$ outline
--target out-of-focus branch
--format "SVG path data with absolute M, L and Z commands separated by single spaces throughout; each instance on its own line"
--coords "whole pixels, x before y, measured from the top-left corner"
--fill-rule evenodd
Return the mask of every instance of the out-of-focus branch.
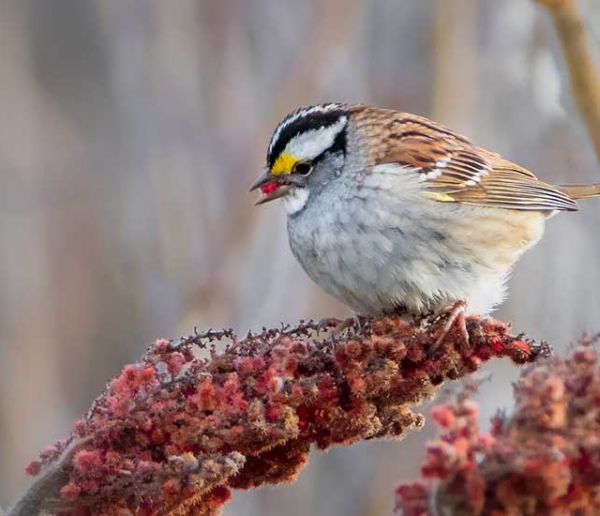
M 449 314 L 409 323 L 393 318 L 378 319 L 338 336 L 321 332 L 333 322 L 303 323 L 294 328 L 270 329 L 239 341 L 230 331 L 199 333 L 178 341 L 158 340 L 136 364 L 126 366 L 95 402 L 85 418 L 75 423 L 70 437 L 48 448 L 27 469 L 32 474 L 40 474 L 40 479 L 7 515 L 35 514 L 41 509 L 62 514 L 216 514 L 229 497 L 232 490 L 293 481 L 306 462 L 311 444 L 321 449 L 379 437 L 398 437 L 423 425 L 423 416 L 412 411 L 415 405 L 433 396 L 440 385 L 468 374 L 492 357 L 509 357 L 516 363 L 530 362 L 545 349 L 509 335 L 507 324 L 472 317 L 467 319 L 468 343 L 459 327 L 452 327 L 439 347 L 435 348 Z
M 428 446 L 425 463 L 422 467 L 423 480 L 398 487 L 396 494 L 396 513 L 405 516 L 422 516 L 438 514 L 500 515 L 531 514 L 560 515 L 600 515 L 600 368 L 598 351 L 592 347 L 594 339 L 588 339 L 567 358 L 553 357 L 540 361 L 526 369 L 515 386 L 515 411 L 510 417 L 496 416 L 490 435 L 481 434 L 477 424 L 477 405 L 465 395 L 454 404 L 434 408 L 432 415 L 443 429 L 442 437 Z
M 479 46 L 477 42 L 478 14 L 481 8 L 480 3 L 469 0 L 436 0 L 432 6 L 434 10 L 433 59 L 432 102 L 432 118 L 457 129 L 466 134 L 476 133 L 473 126 L 476 111 L 479 74 L 477 68 Z
M 573 96 L 586 126 L 594 147 L 598 161 L 600 161 L 600 74 L 592 57 L 589 49 L 583 22 L 577 6 L 577 0 L 537 0 L 537 2 L 545 7 L 550 14 L 559 37 L 568 69 Z

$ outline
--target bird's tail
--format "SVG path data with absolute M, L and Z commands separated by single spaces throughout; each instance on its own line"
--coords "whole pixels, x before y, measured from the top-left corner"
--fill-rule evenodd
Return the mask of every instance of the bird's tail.
M 591 198 L 596 197 L 600 197 L 600 184 L 594 184 L 590 185 L 580 185 L 558 186 L 558 189 L 570 197 L 575 200 Z

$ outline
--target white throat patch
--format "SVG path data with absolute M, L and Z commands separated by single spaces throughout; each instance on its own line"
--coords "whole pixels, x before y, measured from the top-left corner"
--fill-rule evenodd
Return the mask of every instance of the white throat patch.
M 328 126 L 310 130 L 300 134 L 291 139 L 287 144 L 284 152 L 293 156 L 300 160 L 304 160 L 309 161 L 319 156 L 325 151 L 332 146 L 336 138 L 345 127 L 347 123 L 347 116 L 341 116 L 337 122 Z
M 285 210 L 288 215 L 293 215 L 297 213 L 303 209 L 307 201 L 309 196 L 309 192 L 307 188 L 294 188 L 292 191 L 282 198 Z

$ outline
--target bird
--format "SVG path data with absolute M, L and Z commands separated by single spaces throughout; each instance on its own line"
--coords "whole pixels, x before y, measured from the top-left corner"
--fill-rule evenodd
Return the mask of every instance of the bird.
M 250 190 L 261 190 L 260 205 L 280 198 L 287 215 L 287 228 L 291 251 L 311 280 L 362 317 L 406 313 L 418 316 L 440 312 L 458 304 L 472 314 L 486 316 L 504 300 L 511 271 L 524 252 L 533 247 L 542 237 L 546 220 L 561 212 L 575 212 L 578 208 L 576 201 L 600 196 L 600 184 L 556 186 L 544 182 L 527 169 L 477 145 L 459 133 L 420 115 L 363 105 L 327 103 L 297 109 L 286 116 L 275 128 L 268 146 L 266 166 Z

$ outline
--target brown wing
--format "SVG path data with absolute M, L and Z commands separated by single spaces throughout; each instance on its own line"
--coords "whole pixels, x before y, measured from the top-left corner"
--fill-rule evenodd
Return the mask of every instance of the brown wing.
M 390 111 L 378 110 L 376 114 L 384 125 L 373 124 L 373 113 L 369 116 L 370 122 L 364 127 L 374 135 L 379 131 L 379 146 L 375 146 L 371 158 L 374 165 L 392 163 L 416 170 L 423 175 L 429 197 L 442 202 L 453 202 L 519 210 L 549 211 L 558 210 L 577 210 L 576 203 L 565 193 L 556 188 L 541 181 L 530 171 L 504 159 L 499 155 L 474 145 L 466 138 L 423 117 Z

